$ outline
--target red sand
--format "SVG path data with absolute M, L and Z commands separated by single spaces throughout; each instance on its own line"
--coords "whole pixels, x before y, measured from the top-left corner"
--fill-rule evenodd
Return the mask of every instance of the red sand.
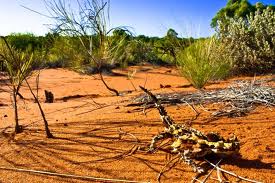
M 43 70 L 40 76 L 39 95 L 48 120 L 50 129 L 56 138 L 52 139 L 45 138 L 43 123 L 38 109 L 25 85 L 20 92 L 27 100 L 19 102 L 19 114 L 20 122 L 24 127 L 24 133 L 13 135 L 13 111 L 10 101 L 10 94 L 2 92 L 0 94 L 0 142 L 1 147 L 0 156 L 0 167 L 12 167 L 79 175 L 117 179 L 157 182 L 157 177 L 162 168 L 171 159 L 166 153 L 158 151 L 153 154 L 149 154 L 133 148 L 139 146 L 144 147 L 149 144 L 152 137 L 163 130 L 157 111 L 153 109 L 147 110 L 145 115 L 134 107 L 124 107 L 129 103 L 131 98 L 140 94 L 141 90 L 135 91 L 134 85 L 138 90 L 138 85 L 144 85 L 153 92 L 196 91 L 184 78 L 179 76 L 178 72 L 173 68 L 146 66 L 137 66 L 122 70 L 115 70 L 122 76 L 105 76 L 107 82 L 124 94 L 118 97 L 114 96 L 103 86 L 97 75 L 91 76 L 81 75 L 72 71 L 61 69 L 53 69 Z M 210 114 L 198 108 L 202 113 L 197 120 L 193 122 L 193 127 L 205 132 L 212 131 L 220 132 L 224 136 L 234 133 L 240 138 L 242 158 L 225 160 L 221 167 L 244 177 L 264 182 L 275 182 L 274 162 L 275 158 L 274 130 L 275 126 L 275 109 L 259 106 L 245 117 L 229 118 L 225 117 L 209 122 Z M 84 180 L 36 174 L 4 170 L 0 170 L 0 181 L 5 183 L 12 182 L 87 182 Z M 181 162 L 161 177 L 161 182 L 190 182 L 195 175 L 190 167 Z M 166 108 L 171 116 L 177 123 L 183 123 L 195 117 L 191 109 L 185 106 L 171 106 Z M 222 88 L 228 86 L 233 80 L 254 79 L 249 77 L 239 77 L 207 85 L 206 89 Z M 44 89 L 53 91 L 56 100 L 53 104 L 44 103 Z M 31 85 L 35 88 L 35 76 L 30 78 Z M 9 90 L 1 80 L 0 85 L 1 89 Z M 136 72 L 130 81 L 127 75 L 134 71 Z M 160 84 L 172 86 L 169 88 L 160 88 Z M 227 176 L 231 182 L 237 181 L 233 177 Z M 65 101 L 63 97 L 69 97 Z M 215 182 L 213 179 L 207 182 Z M 213 177 L 217 177 L 214 172 Z

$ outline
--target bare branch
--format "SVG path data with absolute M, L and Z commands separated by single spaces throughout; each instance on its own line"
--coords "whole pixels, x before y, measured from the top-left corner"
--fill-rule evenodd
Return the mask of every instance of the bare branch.
M 234 173 L 223 169 L 217 166 L 206 159 L 204 160 L 209 163 L 211 165 L 217 169 L 221 171 L 237 178 L 248 182 L 257 183 L 262 183 L 262 182 L 249 179 L 238 175 Z

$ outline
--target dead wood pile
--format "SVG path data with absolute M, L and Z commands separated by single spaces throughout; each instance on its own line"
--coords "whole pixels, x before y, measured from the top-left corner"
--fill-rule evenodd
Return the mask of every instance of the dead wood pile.
M 187 104 L 196 105 L 211 104 L 215 103 L 224 105 L 223 109 L 221 109 L 212 113 L 213 116 L 240 116 L 245 114 L 249 112 L 257 106 L 262 105 L 269 107 L 275 107 L 275 87 L 269 86 L 267 82 L 263 80 L 255 80 L 253 81 L 237 81 L 228 87 L 224 89 L 209 91 L 202 90 L 195 93 L 182 93 L 177 92 L 161 94 L 157 94 L 156 97 L 160 100 L 162 104 L 172 104 L 170 105 L 183 104 L 181 105 Z M 135 98 L 132 103 L 126 106 L 145 106 L 145 104 L 147 108 L 153 107 L 154 105 L 151 100 L 147 95 L 143 94 Z

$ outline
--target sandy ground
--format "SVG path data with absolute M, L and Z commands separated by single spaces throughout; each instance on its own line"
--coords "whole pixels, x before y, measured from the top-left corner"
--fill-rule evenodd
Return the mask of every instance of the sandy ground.
M 19 113 L 20 123 L 24 128 L 24 132 L 14 136 L 13 130 L 13 111 L 10 100 L 10 94 L 6 92 L 10 89 L 5 85 L 6 79 L 0 75 L 0 148 L 0 182 L 6 183 L 23 182 L 88 182 L 80 179 L 52 176 L 1 169 L 4 167 L 37 170 L 76 175 L 147 182 L 157 182 L 158 174 L 172 157 L 161 151 L 150 154 L 138 149 L 138 147 L 145 147 L 149 144 L 152 137 L 163 130 L 159 115 L 155 109 L 146 110 L 146 115 L 135 107 L 125 107 L 131 102 L 133 98 L 141 93 L 137 85 L 144 85 L 154 93 L 171 92 L 192 92 L 196 91 L 184 78 L 180 76 L 175 68 L 144 66 L 136 66 L 121 70 L 116 70 L 117 76 L 105 76 L 107 83 L 119 90 L 122 95 L 117 97 L 106 90 L 97 75 L 89 76 L 62 69 L 56 69 L 42 70 L 40 76 L 39 94 L 51 131 L 55 137 L 54 139 L 46 139 L 44 131 L 43 122 L 38 109 L 25 85 L 19 90 L 26 100 L 19 100 Z M 241 156 L 222 161 L 221 167 L 244 177 L 268 183 L 275 182 L 275 173 L 274 169 L 275 151 L 274 137 L 275 129 L 275 109 L 259 106 L 246 116 L 233 118 L 223 117 L 210 122 L 210 114 L 199 108 L 201 114 L 197 120 L 193 121 L 193 127 L 205 132 L 214 131 L 221 133 L 225 137 L 233 133 L 240 138 L 241 145 Z M 195 175 L 191 168 L 180 162 L 161 176 L 161 182 L 190 182 Z M 193 118 L 195 114 L 189 106 L 167 106 L 167 110 L 172 118 L 179 123 L 184 123 Z M 252 80 L 252 77 L 238 77 L 207 85 L 205 90 L 209 90 L 226 87 L 235 80 Z M 55 102 L 51 104 L 44 103 L 44 90 L 49 90 L 53 92 L 55 97 Z M 35 74 L 29 80 L 35 89 Z M 231 176 L 226 176 L 230 182 L 237 182 L 235 178 Z M 263 76 L 258 78 L 269 78 L 273 76 Z M 161 88 L 160 85 L 166 86 L 171 85 L 167 88 Z M 206 182 L 218 182 L 210 179 Z M 211 177 L 217 177 L 215 172 Z M 269 84 L 275 86 L 274 82 Z

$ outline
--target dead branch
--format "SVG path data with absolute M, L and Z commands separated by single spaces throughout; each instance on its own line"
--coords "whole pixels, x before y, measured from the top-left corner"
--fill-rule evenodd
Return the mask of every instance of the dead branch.
M 205 183 L 212 173 L 219 165 L 222 160 L 221 158 L 218 162 L 208 174 L 204 179 L 202 182 L 203 183 Z
M 164 175 L 162 174 L 168 171 L 173 167 L 174 167 L 176 163 L 178 163 L 180 159 L 179 158 L 180 154 L 179 154 L 167 162 L 163 168 L 161 170 L 158 175 L 157 180 L 159 183 L 160 183 L 161 176 Z M 169 164 L 175 160 L 178 159 L 178 160 L 173 163 L 169 168 L 168 166 Z M 166 171 L 165 169 L 168 167 L 168 168 Z
M 222 160 L 223 159 L 220 159 L 213 169 L 210 171 L 202 181 L 198 179 L 200 178 L 198 177 L 200 177 L 206 173 L 201 174 L 203 173 L 199 173 L 194 177 L 193 178 L 191 182 L 192 183 L 197 182 L 195 181 L 202 183 L 206 183 L 207 180 L 213 172 L 215 170 L 216 166 L 218 166 Z
M 101 72 L 100 70 L 99 75 L 101 80 L 106 88 L 110 91 L 116 94 L 116 96 L 119 96 L 119 92 L 115 89 L 110 87 L 109 86 L 105 81 Z
M 131 133 L 123 131 L 121 128 L 119 130 L 118 128 L 119 136 L 121 139 L 123 135 L 129 135 L 135 139 L 138 144 L 140 141 L 136 136 Z
M 222 172 L 226 173 L 239 179 L 242 180 L 249 182 L 256 183 L 262 183 L 262 182 L 249 179 L 238 175 L 234 173 L 223 169 L 217 166 L 206 159 L 205 160 L 208 164 L 209 162 L 209 164 Z
M 231 117 L 242 116 L 248 113 L 253 110 L 256 106 L 261 105 L 269 107 L 275 107 L 275 88 L 267 85 L 267 82 L 263 80 L 248 82 L 250 81 L 238 81 L 234 83 L 227 88 L 213 91 L 201 91 L 194 93 L 174 93 L 157 94 L 156 96 L 158 100 L 161 100 L 162 104 L 177 105 L 175 104 L 189 105 L 198 115 L 198 111 L 194 109 L 193 105 L 197 105 L 217 103 L 226 103 L 226 106 L 222 107 L 224 108 L 211 113 L 215 117 L 227 116 Z M 133 102 L 127 105 L 127 107 L 136 106 L 143 106 L 146 104 L 148 108 L 154 107 L 153 102 L 147 95 L 143 94 L 133 99 Z
M 218 180 L 220 183 L 224 182 L 223 181 L 221 177 L 221 173 L 220 169 L 217 168 L 217 174 Z

